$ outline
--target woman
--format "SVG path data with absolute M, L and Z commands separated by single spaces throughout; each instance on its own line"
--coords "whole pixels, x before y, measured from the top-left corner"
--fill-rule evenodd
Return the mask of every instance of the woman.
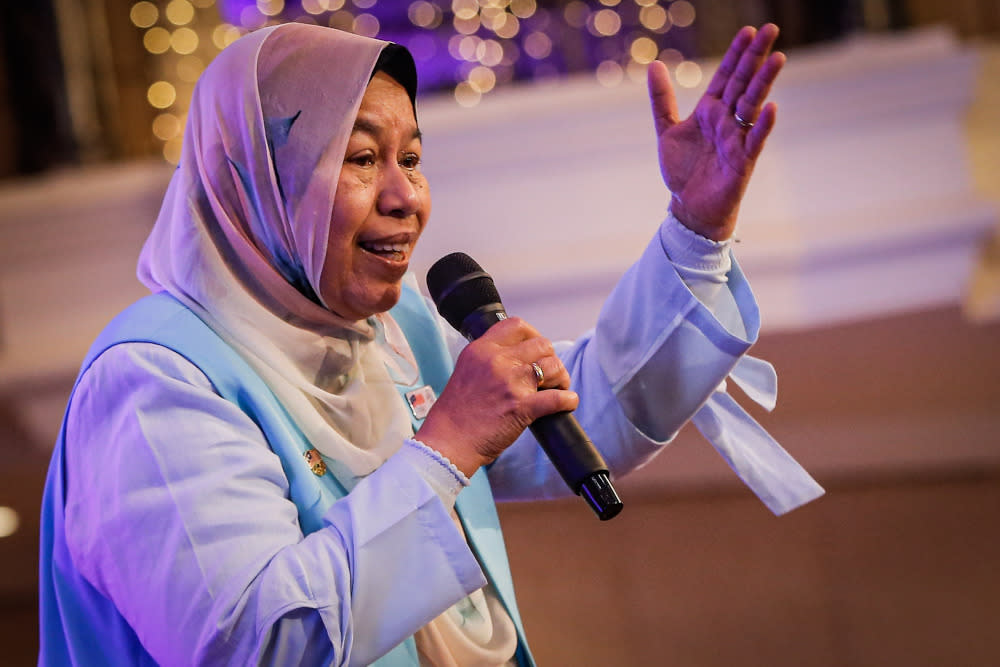
M 83 365 L 53 458 L 43 511 L 41 664 L 532 664 L 520 623 L 492 498 L 549 497 L 566 491 L 525 427 L 542 415 L 573 408 L 617 475 L 648 461 L 693 413 L 717 444 L 740 456 L 741 441 L 763 438 L 718 385 L 729 374 L 766 399 L 770 367 L 741 359 L 757 330 L 753 298 L 727 250 L 740 198 L 776 112 L 763 101 L 784 60 L 768 54 L 778 31 L 772 26 L 740 31 L 693 119 L 679 122 L 668 78 L 659 64 L 649 72 L 664 177 L 674 195 L 672 216 L 611 297 L 594 334 L 559 350 L 516 317 L 495 326 L 451 362 L 440 325 L 405 276 L 411 252 L 428 220 L 431 198 L 420 169 L 421 139 L 414 111 L 416 76 L 409 54 L 400 47 L 324 28 L 291 24 L 254 32 L 223 51 L 203 75 L 192 100 L 182 159 L 139 262 L 139 277 L 155 293 L 129 308 L 102 333 Z M 800 472 L 779 448 L 760 457 L 750 473 L 782 512 L 816 495 L 813 481 L 783 482 Z

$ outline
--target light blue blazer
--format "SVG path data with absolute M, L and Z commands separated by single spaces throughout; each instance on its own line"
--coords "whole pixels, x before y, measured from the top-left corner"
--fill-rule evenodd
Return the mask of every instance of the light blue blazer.
M 253 419 L 262 430 L 273 452 L 280 457 L 304 535 L 323 528 L 323 517 L 328 508 L 348 490 L 330 471 L 320 477 L 314 474 L 302 454 L 312 448 L 271 391 L 241 357 L 190 310 L 164 292 L 141 299 L 116 318 L 100 335 L 84 361 L 80 375 L 108 348 L 122 342 L 152 342 L 181 354 L 206 374 L 218 393 Z M 67 548 L 64 521 L 64 424 L 52 457 L 42 509 L 40 601 L 41 647 L 39 665 L 137 665 L 156 664 L 113 604 L 85 580 L 74 565 Z M 519 642 L 517 657 L 520 665 L 535 665 L 524 638 L 521 619 L 516 605 L 509 566 L 491 489 L 484 470 L 480 470 L 458 497 L 456 508 L 473 552 L 516 625 Z M 401 393 L 428 384 L 440 395 L 454 365 L 437 330 L 437 325 L 422 296 L 407 287 L 392 314 L 404 331 L 418 361 L 421 375 L 411 387 L 399 387 Z M 400 667 L 420 664 L 412 636 L 373 663 L 381 667 Z M 421 422 L 414 419 L 414 430 Z

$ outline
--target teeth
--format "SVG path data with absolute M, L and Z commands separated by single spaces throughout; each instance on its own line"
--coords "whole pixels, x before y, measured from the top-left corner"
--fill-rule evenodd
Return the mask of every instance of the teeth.
M 402 252 L 406 250 L 406 244 L 372 244 L 372 246 L 375 250 L 383 252 Z
M 405 253 L 408 249 L 408 244 L 402 243 L 362 243 L 362 246 L 366 249 L 374 252 L 383 253 Z

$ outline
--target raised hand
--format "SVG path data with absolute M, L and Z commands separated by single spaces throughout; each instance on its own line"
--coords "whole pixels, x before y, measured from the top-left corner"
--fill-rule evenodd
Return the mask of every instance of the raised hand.
M 672 193 L 671 210 L 683 224 L 697 233 L 714 240 L 726 240 L 735 230 L 737 212 L 756 161 L 775 123 L 777 106 L 772 102 L 764 104 L 772 85 L 785 62 L 784 54 L 771 51 L 778 34 L 777 25 L 767 24 L 758 29 L 746 26 L 737 33 L 703 95 L 690 116 L 680 120 L 675 95 L 666 66 L 655 60 L 648 69 L 648 85 L 658 143 L 661 172 L 665 183 Z

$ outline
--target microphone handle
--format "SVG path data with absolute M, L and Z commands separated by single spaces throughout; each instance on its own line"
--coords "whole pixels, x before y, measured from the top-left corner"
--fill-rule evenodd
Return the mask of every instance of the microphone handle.
M 614 517 L 621 511 L 623 504 L 612 485 L 606 463 L 571 412 L 560 412 L 538 418 L 529 427 L 548 457 L 571 490 L 576 494 L 582 496 L 601 520 L 607 520 Z
M 541 417 L 533 422 L 529 428 L 556 469 L 572 491 L 583 498 L 602 521 L 614 518 L 624 506 L 612 484 L 607 464 L 571 412 L 562 412 Z M 470 342 L 481 336 L 488 328 L 507 317 L 501 303 L 492 303 L 477 308 L 467 315 L 458 329 Z

